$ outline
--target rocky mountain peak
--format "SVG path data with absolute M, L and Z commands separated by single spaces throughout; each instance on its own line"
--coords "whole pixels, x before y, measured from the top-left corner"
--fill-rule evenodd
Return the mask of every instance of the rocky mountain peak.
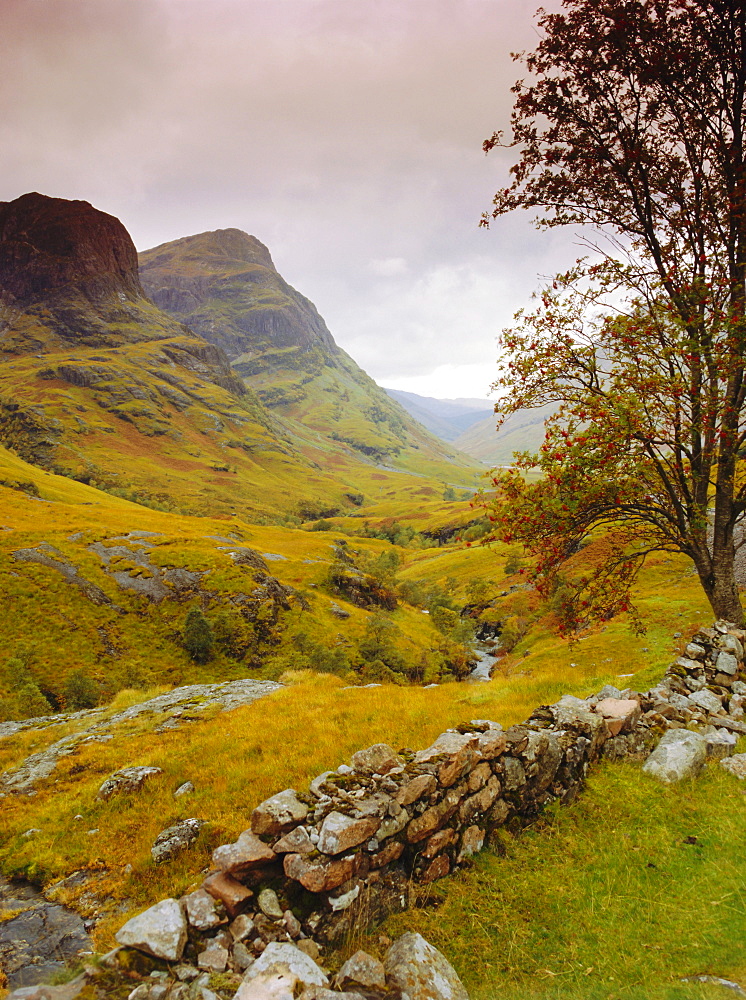
M 117 218 L 95 209 L 89 202 L 49 197 L 35 192 L 26 194 L 10 202 L 0 202 L 0 299 L 10 306 L 25 307 L 60 290 L 80 292 L 88 301 L 97 302 L 118 294 L 130 298 L 144 296 L 138 275 L 137 252 L 127 230 Z
M 230 261 L 247 263 L 276 271 L 268 248 L 255 237 L 237 228 L 230 228 L 210 231 L 185 237 L 154 248 L 148 252 L 151 267 L 170 261 L 175 252 L 183 262 L 190 261 L 197 262 L 203 267 L 213 258 L 216 265 L 221 266 Z

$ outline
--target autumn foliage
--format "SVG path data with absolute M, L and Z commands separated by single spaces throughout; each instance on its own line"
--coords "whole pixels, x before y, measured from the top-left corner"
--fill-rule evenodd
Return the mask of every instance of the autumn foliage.
M 539 226 L 581 225 L 590 256 L 542 291 L 535 312 L 518 314 L 515 327 L 503 333 L 498 411 L 505 415 L 523 407 L 557 404 L 539 456 L 522 455 L 516 468 L 494 473 L 495 497 L 485 501 L 499 537 L 524 543 L 537 557 L 538 576 L 547 591 L 564 586 L 565 623 L 573 625 L 626 608 L 637 571 L 649 552 L 664 549 L 689 555 L 716 616 L 744 620 L 733 568 L 746 501 L 746 484 L 738 463 L 745 444 L 746 173 L 744 165 L 746 90 L 746 14 L 741 7 L 677 0 L 593 3 L 588 0 L 565 0 L 559 13 L 539 12 L 543 41 L 524 61 L 532 80 L 516 83 L 510 147 L 520 151 L 509 186 L 497 193 L 488 222 L 518 208 L 535 210 Z M 606 531 L 607 553 L 587 575 L 562 578 L 565 559 L 599 529 Z M 486 151 L 503 144 L 501 132 L 485 142 Z M 541 471 L 540 482 L 526 482 L 525 470 Z

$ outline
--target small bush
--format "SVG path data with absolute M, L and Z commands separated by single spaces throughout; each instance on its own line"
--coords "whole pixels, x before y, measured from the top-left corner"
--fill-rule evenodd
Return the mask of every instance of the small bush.
M 199 663 L 206 663 L 213 655 L 214 637 L 210 624 L 201 610 L 196 608 L 189 611 L 185 622 L 183 634 L 183 644 L 193 661 Z

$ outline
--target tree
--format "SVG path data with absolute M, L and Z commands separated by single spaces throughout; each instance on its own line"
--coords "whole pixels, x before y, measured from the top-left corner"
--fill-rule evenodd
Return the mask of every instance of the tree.
M 510 147 L 520 149 L 510 185 L 495 195 L 493 219 L 517 208 L 538 210 L 538 226 L 581 225 L 594 255 L 544 289 L 538 309 L 503 334 L 504 366 L 496 385 L 504 395 L 496 407 L 504 416 L 520 408 L 557 403 L 540 456 L 522 456 L 518 471 L 494 474 L 497 497 L 488 507 L 498 536 L 524 543 L 538 555 L 538 576 L 549 590 L 557 584 L 563 559 L 599 528 L 606 530 L 606 556 L 588 576 L 578 578 L 564 608 L 571 625 L 627 607 L 630 587 L 647 554 L 655 550 L 679 551 L 691 558 L 716 616 L 744 622 L 733 568 L 746 502 L 746 481 L 738 462 L 746 443 L 744 408 L 746 396 L 746 174 L 744 155 L 746 108 L 746 10 L 713 0 L 564 0 L 561 12 L 538 14 L 543 40 L 524 60 L 533 80 L 516 84 Z M 545 474 L 539 483 L 527 484 L 519 472 L 531 467 Z M 503 143 L 498 132 L 483 144 L 487 151 Z
M 198 663 L 205 663 L 212 657 L 214 642 L 214 636 L 209 622 L 201 610 L 193 607 L 188 613 L 185 622 L 183 634 L 183 644 L 192 660 Z
M 100 698 L 100 689 L 94 680 L 82 670 L 76 670 L 71 672 L 65 680 L 64 691 L 65 706 L 72 711 L 96 707 Z

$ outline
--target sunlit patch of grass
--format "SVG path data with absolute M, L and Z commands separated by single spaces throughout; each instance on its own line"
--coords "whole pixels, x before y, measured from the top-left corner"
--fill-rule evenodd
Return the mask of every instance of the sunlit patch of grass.
M 606 764 L 593 773 L 585 793 L 572 807 L 552 812 L 544 821 L 515 840 L 502 838 L 500 851 L 483 851 L 472 868 L 438 884 L 435 891 L 442 904 L 436 908 L 416 908 L 390 921 L 385 930 L 392 935 L 416 929 L 451 958 L 474 1000 L 567 1000 L 667 1000 L 724 996 L 722 987 L 680 983 L 681 977 L 708 974 L 746 983 L 746 961 L 742 944 L 746 933 L 746 878 L 742 869 L 746 842 L 746 798 L 738 781 L 713 764 L 700 779 L 665 787 L 643 776 L 637 764 Z

